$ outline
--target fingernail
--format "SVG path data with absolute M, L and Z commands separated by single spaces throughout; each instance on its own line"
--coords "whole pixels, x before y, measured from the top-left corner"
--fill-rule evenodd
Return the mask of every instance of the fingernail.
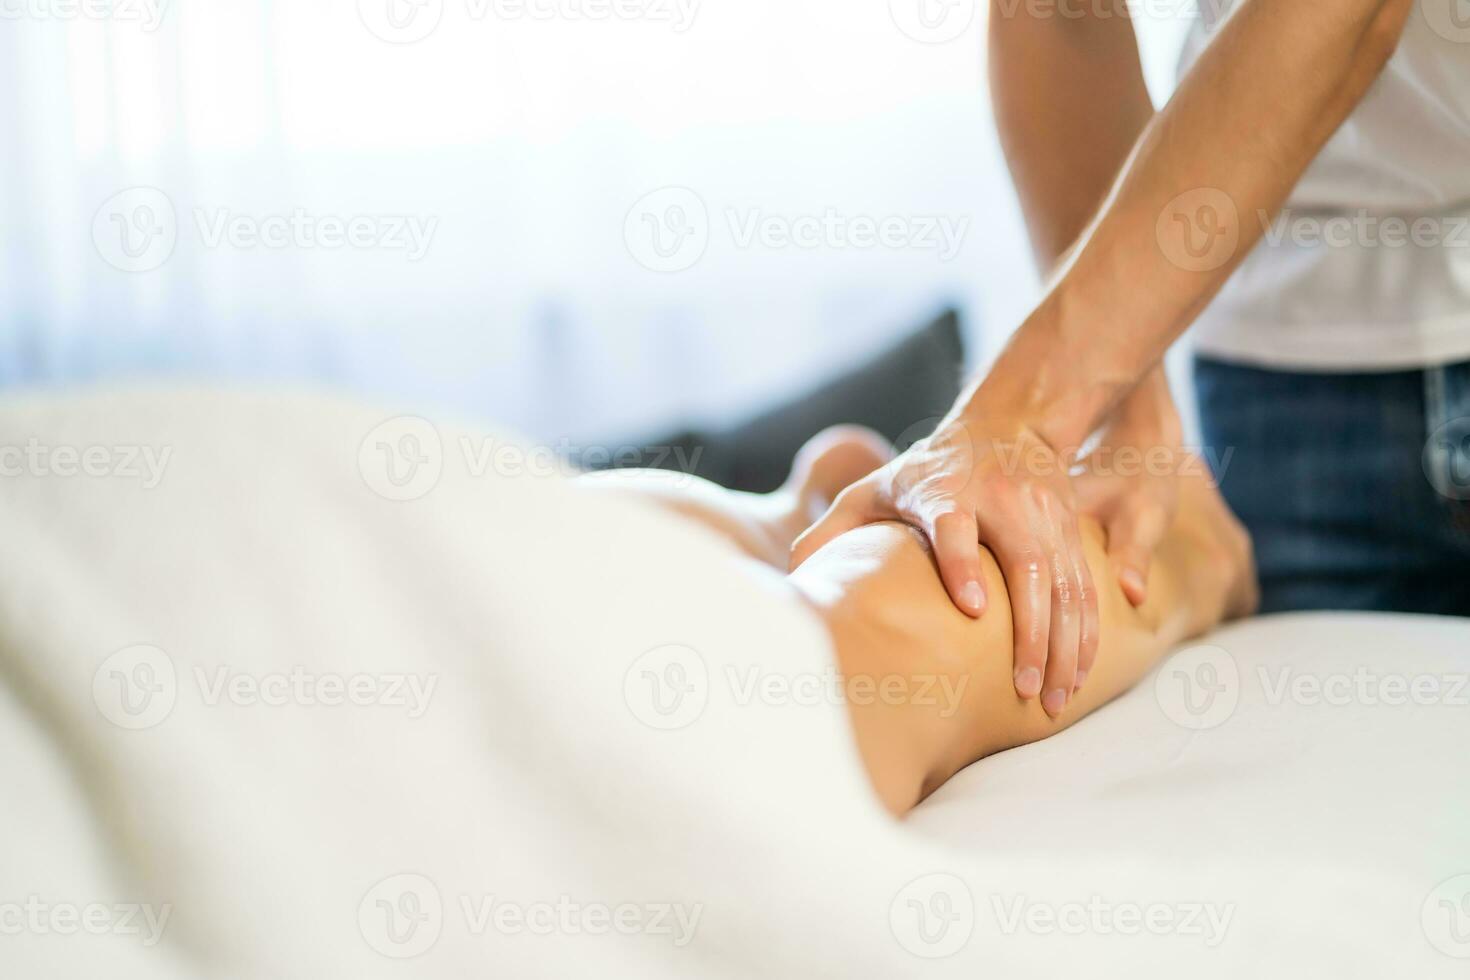
M 1017 672 L 1014 679 L 1017 691 L 1020 696 L 1027 699 L 1034 697 L 1040 692 L 1042 679 L 1040 671 L 1033 667 L 1028 667 Z
M 1044 696 L 1042 703 L 1044 710 L 1050 715 L 1055 716 L 1061 713 L 1067 702 L 1067 694 L 1061 689 L 1053 689 Z
M 1084 670 L 1079 670 L 1076 677 L 1074 691 L 1080 691 L 1086 678 L 1088 675 L 1088 671 Z
M 1131 596 L 1137 596 L 1141 598 L 1146 592 L 1146 584 L 1141 574 L 1133 569 L 1126 569 L 1120 576 L 1123 587 Z
M 980 584 L 976 581 L 971 581 L 962 588 L 961 593 L 962 602 L 977 613 L 982 612 L 984 608 L 984 596 Z

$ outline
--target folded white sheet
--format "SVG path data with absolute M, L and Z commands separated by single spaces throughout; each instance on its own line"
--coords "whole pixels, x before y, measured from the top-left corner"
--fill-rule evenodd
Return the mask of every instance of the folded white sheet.
M 1466 670 L 1464 626 L 1403 620 L 1303 620 L 1249 625 L 1218 637 L 1246 675 L 1233 717 L 1203 733 L 1176 727 L 1146 687 L 1062 738 L 976 766 L 905 825 L 888 820 L 871 799 L 839 704 L 807 693 L 832 670 L 825 635 L 804 609 L 711 537 L 649 508 L 567 484 L 511 442 L 316 398 L 170 393 L 12 400 L 0 409 L 0 446 L 31 450 L 0 479 L 0 767 L 0 971 L 15 977 L 447 977 L 1051 976 L 1072 965 L 1096 975 L 1233 977 L 1265 963 L 1277 975 L 1458 976 L 1465 965 L 1435 947 L 1433 887 L 1470 867 L 1463 749 L 1470 711 L 1428 706 L 1379 711 L 1256 704 L 1248 671 L 1278 643 L 1305 670 L 1372 656 L 1380 669 Z M 1119 930 L 1127 907 L 1174 924 L 1160 935 Z M 1072 906 L 1098 897 L 1113 924 L 1073 928 Z M 1371 637 L 1381 640 L 1334 653 L 1332 636 Z M 1047 908 L 1069 925 L 1046 930 Z

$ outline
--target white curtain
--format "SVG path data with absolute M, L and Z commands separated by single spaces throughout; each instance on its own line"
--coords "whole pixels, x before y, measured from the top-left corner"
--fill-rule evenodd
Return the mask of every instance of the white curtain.
M 996 341 L 1023 311 L 1035 287 L 983 94 L 983 5 L 949 41 L 915 36 L 901 0 L 805 3 L 776 0 L 262 0 L 251 3 L 115 0 L 73 8 L 47 0 L 0 0 L 0 330 L 0 383 L 48 385 L 153 375 L 325 381 L 416 404 L 446 406 L 546 435 L 626 432 L 681 416 L 727 416 L 864 354 L 944 304 L 957 304 Z M 690 267 L 658 272 L 635 239 L 638 202 L 663 187 L 691 190 L 707 218 L 707 245 Z M 902 235 L 874 244 L 851 229 L 893 219 Z M 792 243 L 779 236 L 818 228 L 815 238 Z M 959 232 L 950 248 L 928 222 Z

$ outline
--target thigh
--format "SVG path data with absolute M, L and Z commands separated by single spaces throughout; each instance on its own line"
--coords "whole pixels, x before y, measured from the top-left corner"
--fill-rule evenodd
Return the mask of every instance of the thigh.
M 1428 435 L 1426 373 L 1324 374 L 1272 371 L 1199 359 L 1195 371 L 1205 449 L 1216 467 L 1224 496 L 1254 536 L 1261 581 L 1263 611 L 1333 608 L 1470 613 L 1470 570 L 1450 539 L 1455 510 L 1426 477 L 1425 448 Z

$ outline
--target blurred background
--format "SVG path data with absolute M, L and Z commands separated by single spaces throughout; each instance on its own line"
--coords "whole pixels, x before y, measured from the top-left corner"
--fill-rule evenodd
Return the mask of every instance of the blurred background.
M 954 309 L 970 369 L 982 367 L 1034 301 L 1037 281 L 989 113 L 984 64 L 985 3 L 950 0 L 296 0 L 230 4 L 163 0 L 0 0 L 0 200 L 0 385 L 52 387 L 159 377 L 338 387 L 396 406 L 451 412 L 546 439 L 600 440 L 738 420 L 852 368 Z M 1139 3 L 1135 12 L 1155 100 L 1166 98 L 1192 3 Z

